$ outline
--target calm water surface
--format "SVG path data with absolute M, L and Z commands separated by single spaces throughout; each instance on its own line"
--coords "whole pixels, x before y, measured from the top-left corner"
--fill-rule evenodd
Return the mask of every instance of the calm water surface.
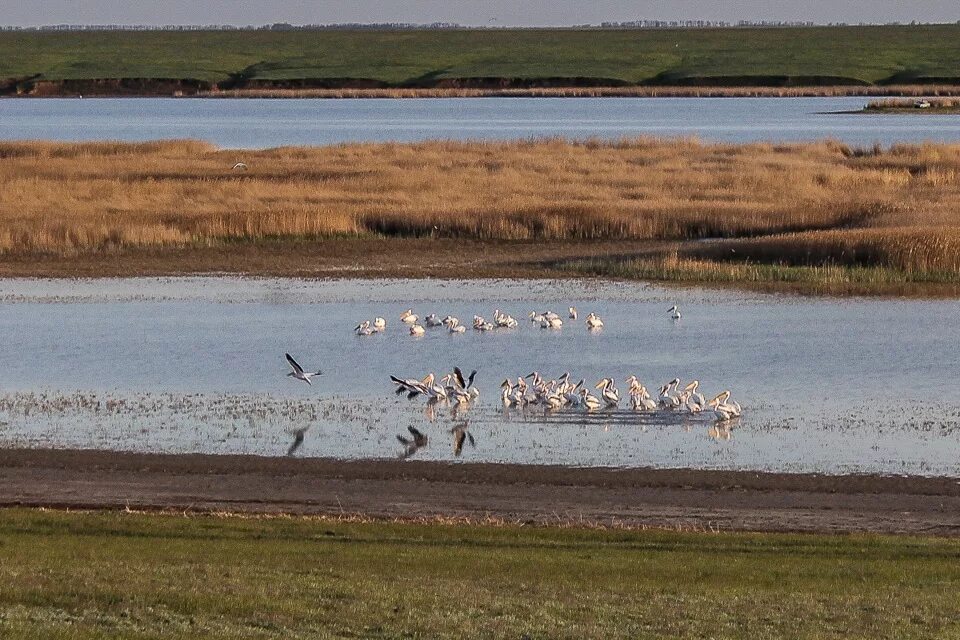
M 825 113 L 861 109 L 870 98 L 833 98 L 535 98 L 279 100 L 244 99 L 0 99 L 0 139 L 111 140 L 131 141 L 176 138 L 198 138 L 231 148 L 261 148 L 288 145 L 309 145 L 361 141 L 412 141 L 430 139 L 513 139 L 546 136 L 617 138 L 625 136 L 697 136 L 707 141 L 792 141 L 833 138 L 854 144 L 960 140 L 960 117 L 949 115 L 873 115 Z
M 779 297 L 698 290 L 673 291 L 639 284 L 535 281 L 310 281 L 227 278 L 175 278 L 90 281 L 0 279 L 0 446 L 81 447 L 140 451 L 284 454 L 297 429 L 309 427 L 298 455 L 355 458 L 394 457 L 403 451 L 395 436 L 413 426 L 428 434 L 430 443 L 415 454 L 420 459 L 524 462 L 539 464 L 681 467 L 826 472 L 870 472 L 960 476 L 960 391 L 955 380 L 959 368 L 960 302 Z M 708 416 L 638 415 L 625 409 L 589 414 L 578 411 L 503 411 L 498 400 L 499 382 L 534 370 L 553 378 L 566 370 L 592 384 L 608 375 L 620 381 L 634 372 L 652 389 L 673 377 L 698 378 L 709 395 L 728 387 L 745 408 L 745 416 L 728 430 L 716 427 Z M 570 305 L 602 314 L 607 327 L 593 335 L 579 322 L 568 322 L 561 331 L 544 331 L 524 321 L 518 329 L 453 336 L 440 328 L 417 340 L 409 336 L 396 317 L 405 308 L 469 318 L 501 308 L 520 318 L 533 309 L 565 309 Z M 394 396 L 388 374 L 410 377 L 453 369 L 479 369 L 480 402 L 461 414 Z M 285 350 L 326 373 L 313 387 L 286 377 Z M 377 314 L 389 319 L 386 334 L 363 338 L 352 335 L 352 326 Z M 477 445 L 453 457 L 451 428 L 468 428 Z M 674 324 L 665 312 L 676 301 L 685 315 Z

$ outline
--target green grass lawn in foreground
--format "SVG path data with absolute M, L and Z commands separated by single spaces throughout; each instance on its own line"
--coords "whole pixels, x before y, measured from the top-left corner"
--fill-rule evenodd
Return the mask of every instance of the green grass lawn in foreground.
M 108 513 L 72 513 L 13 509 L 0 511 L 0 638 L 64 638 L 459 637 L 608 638 L 612 637 L 743 638 L 960 638 L 960 540 L 859 536 L 852 537 L 602 531 L 598 530 L 338 522 L 292 518 L 254 519 Z

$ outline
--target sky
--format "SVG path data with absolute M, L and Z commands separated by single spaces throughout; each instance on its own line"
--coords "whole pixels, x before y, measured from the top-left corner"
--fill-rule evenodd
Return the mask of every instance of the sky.
M 671 20 L 720 20 L 846 22 L 850 23 L 921 22 L 960 22 L 960 0 L 551 0 L 254 0 L 0 0 L 0 25 L 35 26 L 49 24 L 212 24 L 259 25 L 285 21 L 293 24 L 354 22 L 365 23 L 395 22 L 418 23 L 451 22 L 467 25 L 505 26 L 564 26 L 644 19 Z

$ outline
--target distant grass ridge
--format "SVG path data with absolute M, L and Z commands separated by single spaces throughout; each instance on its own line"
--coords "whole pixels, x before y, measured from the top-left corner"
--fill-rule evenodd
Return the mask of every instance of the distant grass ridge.
M 960 637 L 960 542 L 948 539 L 874 536 L 774 535 L 431 524 L 356 522 L 309 518 L 257 518 L 109 513 L 75 513 L 0 509 L 0 636 L 7 638 L 289 638 L 314 637 L 745 638 L 865 638 L 905 640 Z
M 595 29 L 397 30 L 142 32 L 0 32 L 0 93 L 45 92 L 65 85 L 81 90 L 142 91 L 199 91 L 213 88 L 398 87 L 610 86 L 629 85 L 680 86 L 750 86 L 960 84 L 960 25 L 833 27 L 604 30 Z

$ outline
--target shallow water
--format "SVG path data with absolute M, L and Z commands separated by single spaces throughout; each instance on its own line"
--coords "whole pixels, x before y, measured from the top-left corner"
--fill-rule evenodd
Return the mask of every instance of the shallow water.
M 516 139 L 547 136 L 615 138 L 646 135 L 662 137 L 697 136 L 705 140 L 730 142 L 793 141 L 833 138 L 855 144 L 960 140 L 960 117 L 953 115 L 876 114 L 872 115 L 827 113 L 860 110 L 870 99 L 865 97 L 831 98 L 562 98 L 382 99 L 305 100 L 125 98 L 117 99 L 0 99 L 0 139 L 109 140 L 133 141 L 178 138 L 200 138 L 228 148 L 257 148 L 364 141 L 413 141 L 429 139 Z
M 960 476 L 960 397 L 955 374 L 959 369 L 960 302 L 787 297 L 698 290 L 669 290 L 641 284 L 533 281 L 314 281 L 199 277 L 193 278 L 101 280 L 0 280 L 0 443 L 5 446 L 86 447 L 134 451 L 285 454 L 296 430 L 309 427 L 297 455 L 351 458 L 394 457 L 404 452 L 396 437 L 412 426 L 428 434 L 429 444 L 414 454 L 418 459 L 495 461 L 584 466 L 650 466 L 822 472 L 864 472 Z M 634 372 L 652 389 L 674 376 L 699 379 L 707 395 L 729 387 L 746 412 L 727 430 L 706 417 L 671 414 L 639 415 L 622 408 L 615 411 L 503 411 L 498 400 L 499 382 L 534 370 L 554 377 L 567 370 L 592 384 L 608 374 L 619 382 Z M 496 306 L 519 318 L 532 309 L 565 309 L 570 305 L 600 313 L 607 325 L 601 333 L 589 333 L 581 322 L 569 322 L 559 331 L 542 330 L 523 320 L 519 329 L 453 336 L 438 328 L 419 339 L 410 337 L 396 317 L 410 305 L 419 313 L 453 314 L 468 322 L 475 312 L 490 317 Z M 450 371 L 454 365 L 478 371 L 479 403 L 455 416 L 450 408 L 395 396 L 388 374 L 409 377 Z M 326 372 L 312 387 L 286 376 L 285 351 Z M 387 333 L 364 338 L 353 335 L 352 326 L 376 314 L 388 318 Z M 476 444 L 453 456 L 451 428 L 467 427 Z M 685 315 L 675 324 L 665 312 L 676 301 Z

